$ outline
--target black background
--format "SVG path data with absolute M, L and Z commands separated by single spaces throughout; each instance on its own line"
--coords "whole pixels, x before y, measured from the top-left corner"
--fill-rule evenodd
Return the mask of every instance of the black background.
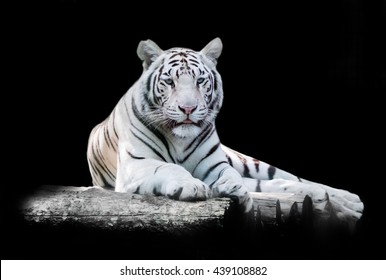
M 11 206 L 2 211 L 2 218 L 11 217 L 6 211 L 13 210 L 17 199 L 24 196 L 38 186 L 47 184 L 83 186 L 91 185 L 86 158 L 87 139 L 91 129 L 108 115 L 121 97 L 140 76 L 143 67 L 135 51 L 140 40 L 151 39 L 164 49 L 178 46 L 199 50 L 215 37 L 222 38 L 224 49 L 218 63 L 218 69 L 222 76 L 225 97 L 223 108 L 216 122 L 221 141 L 232 148 L 305 178 L 339 188 L 347 189 L 360 195 L 366 207 L 362 226 L 364 230 L 355 258 L 385 258 L 384 230 L 380 230 L 384 188 L 384 151 L 385 59 L 382 38 L 385 34 L 383 6 L 375 1 L 338 1 L 287 1 L 283 2 L 260 1 L 253 5 L 233 4 L 209 5 L 205 3 L 172 3 L 125 5 L 108 2 L 62 1 L 47 3 L 36 3 L 17 7 L 7 26 L 11 36 L 9 57 L 11 61 L 10 73 L 16 77 L 10 90 L 11 95 L 7 117 L 10 122 L 5 127 L 12 146 L 9 175 L 12 184 L 2 190 L 2 206 Z M 11 222 L 6 228 L 15 247 L 19 249 L 16 234 Z M 6 251 L 5 257 L 23 258 L 23 254 L 17 255 Z M 37 258 L 46 258 L 43 251 Z

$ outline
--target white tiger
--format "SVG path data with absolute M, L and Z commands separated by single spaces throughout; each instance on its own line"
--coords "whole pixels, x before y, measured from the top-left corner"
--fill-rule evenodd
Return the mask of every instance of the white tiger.
M 178 200 L 191 201 L 208 199 L 214 197 L 230 197 L 237 200 L 248 212 L 252 206 L 251 191 L 301 193 L 310 194 L 317 208 L 327 201 L 327 193 L 339 217 L 348 221 L 354 222 L 360 218 L 364 207 L 359 197 L 347 191 L 333 188 L 305 180 L 263 162 L 229 149 L 221 144 L 215 126 L 215 119 L 222 105 L 223 93 L 221 76 L 216 69 L 217 60 L 222 52 L 222 41 L 216 37 L 199 52 L 184 48 L 174 48 L 164 51 L 150 40 L 140 42 L 137 51 L 138 56 L 143 62 L 143 72 L 139 79 L 120 100 L 108 118 L 94 128 L 90 135 L 87 154 L 90 171 L 94 185 L 114 188 L 118 192 L 161 195 Z

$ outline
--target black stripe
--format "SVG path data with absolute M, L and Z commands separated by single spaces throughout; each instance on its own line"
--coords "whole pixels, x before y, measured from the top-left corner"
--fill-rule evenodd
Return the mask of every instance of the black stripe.
M 117 154 L 117 149 L 118 145 L 117 141 L 114 139 L 112 139 L 114 145 L 113 146 L 114 153 L 115 151 Z
M 96 169 L 94 165 L 91 161 L 92 160 L 88 160 L 88 163 L 91 168 L 93 172 L 91 173 L 95 173 L 98 174 L 99 173 L 97 169 Z
M 143 139 L 136 134 L 133 130 L 131 130 L 132 134 L 143 143 L 149 148 L 160 158 L 164 161 L 166 162 L 166 159 L 160 154 L 162 153 L 160 153 L 148 143 Z
M 214 170 L 215 169 L 220 165 L 225 163 L 226 164 L 228 163 L 225 161 L 221 161 L 219 162 L 214 165 L 210 167 L 204 175 L 202 179 L 203 182 Z
M 302 182 L 302 179 L 299 177 L 296 178 L 300 181 L 298 182 Z
M 159 80 L 159 76 L 158 75 L 154 78 L 153 83 L 153 87 L 152 92 L 149 91 L 146 95 L 149 99 L 150 92 L 153 96 L 153 104 L 149 104 L 151 103 L 148 104 L 152 105 L 156 104 L 156 100 L 154 100 L 155 94 L 155 90 L 157 81 Z
M 164 65 L 161 65 L 160 69 L 159 67 L 159 73 L 161 76 L 162 72 L 162 71 L 164 67 Z
M 237 157 L 238 157 L 241 162 L 243 166 L 243 175 L 241 176 L 246 177 L 251 177 L 250 173 L 249 168 L 247 165 L 247 159 L 243 156 L 240 154 L 236 152 Z
M 112 115 L 113 121 L 112 125 L 113 127 L 113 131 L 117 139 L 119 138 L 115 128 L 115 111 L 116 113 L 115 107 L 112 114 L 114 115 Z
M 196 169 L 200 164 L 201 162 L 207 158 L 217 150 L 220 145 L 220 143 L 217 143 L 217 144 L 213 146 L 203 158 L 197 163 L 195 168 L 194 169 L 191 173 L 194 174 L 194 173 Z
M 219 143 L 215 144 L 209 151 L 202 160 L 206 158 L 212 154 L 217 150 L 220 145 L 220 141 Z
M 199 63 L 196 59 L 192 58 L 189 58 L 190 62 L 195 62 L 193 63 L 199 64 Z
M 105 128 L 105 139 L 107 143 L 107 145 L 111 148 L 116 152 L 116 150 L 114 146 L 114 142 L 113 144 L 111 137 L 110 136 L 108 123 L 106 123 Z
M 132 152 L 127 151 L 127 152 L 131 158 L 135 159 L 139 159 L 140 160 L 145 159 L 145 157 L 136 156 L 131 153 Z
M 243 177 L 251 177 L 251 175 L 249 171 L 249 167 L 248 167 L 246 162 L 244 163 L 243 164 L 244 168 Z
M 109 141 L 107 140 L 109 139 L 107 131 L 106 126 L 107 123 L 104 123 L 103 126 L 103 136 L 106 143 L 108 147 L 111 147 L 111 145 Z
M 220 179 L 225 171 L 226 170 L 230 167 L 227 166 L 225 167 L 220 171 L 216 180 L 214 180 L 209 186 L 211 190 L 213 186 L 219 179 Z
M 147 91 L 149 92 L 151 88 L 151 80 L 154 74 L 154 72 L 152 72 L 148 77 L 146 84 Z
M 255 192 L 261 192 L 261 186 L 260 188 L 261 180 L 259 179 L 257 179 L 257 184 L 255 190 Z
M 114 150 L 115 153 L 116 151 L 116 144 L 115 140 L 113 143 L 113 140 L 110 135 L 110 127 L 109 122 L 111 117 L 112 119 L 112 123 L 113 131 L 116 137 L 117 138 L 118 138 L 117 134 L 115 130 L 114 124 L 115 118 L 115 107 L 113 111 L 110 115 L 106 120 L 104 124 L 104 137 L 106 142 L 108 146 Z
M 268 176 L 270 180 L 274 178 L 273 177 L 276 171 L 276 168 L 275 167 L 270 165 L 268 168 Z
M 233 163 L 231 157 L 227 154 L 226 153 L 226 157 L 227 159 L 229 164 L 233 167 Z
M 219 108 L 219 101 L 221 96 L 219 95 L 215 95 L 215 98 L 213 98 L 213 93 L 211 93 L 211 98 L 210 96 L 211 100 L 207 102 L 211 103 L 209 105 L 208 103 L 208 108 L 212 110 L 218 110 Z M 215 108 L 215 105 L 217 105 L 217 108 Z
M 259 166 L 260 162 L 256 159 L 253 159 L 253 162 L 255 166 L 255 169 L 256 173 L 259 173 Z
M 217 88 L 217 82 L 216 73 L 213 69 L 211 72 L 212 72 L 214 80 L 214 89 L 216 92 Z
M 168 58 L 171 59 L 177 56 L 178 55 L 180 54 L 178 53 L 177 53 L 173 54 L 173 55 Z M 173 51 L 172 51 L 173 53 L 175 52 Z
M 154 175 L 158 172 L 159 168 L 163 166 L 165 164 L 160 164 L 162 165 L 157 166 L 154 171 Z

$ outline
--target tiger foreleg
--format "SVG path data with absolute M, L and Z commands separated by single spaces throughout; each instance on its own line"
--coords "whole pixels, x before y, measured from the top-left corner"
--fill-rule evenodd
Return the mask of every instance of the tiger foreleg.
M 200 200 L 204 200 L 210 197 L 210 189 L 205 183 L 191 176 L 191 174 L 182 167 L 171 163 L 167 163 L 152 159 L 144 159 L 133 159 L 120 164 L 117 172 L 116 191 L 119 192 L 123 192 L 141 194 L 148 194 L 160 196 L 165 196 L 173 199 L 187 201 Z

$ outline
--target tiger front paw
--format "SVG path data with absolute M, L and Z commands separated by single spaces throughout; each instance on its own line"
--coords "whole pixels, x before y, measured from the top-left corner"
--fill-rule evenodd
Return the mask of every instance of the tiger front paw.
M 252 208 L 253 204 L 253 200 L 250 195 L 246 187 L 239 180 L 235 180 L 231 178 L 227 178 L 226 176 L 223 176 L 212 186 L 213 197 L 226 197 L 230 198 L 237 203 L 243 208 L 244 212 L 249 212 Z
M 168 181 L 165 186 L 166 196 L 172 199 L 184 201 L 192 201 L 205 200 L 210 197 L 210 190 L 208 186 L 203 182 L 195 178 L 181 178 L 177 179 L 173 179 Z

